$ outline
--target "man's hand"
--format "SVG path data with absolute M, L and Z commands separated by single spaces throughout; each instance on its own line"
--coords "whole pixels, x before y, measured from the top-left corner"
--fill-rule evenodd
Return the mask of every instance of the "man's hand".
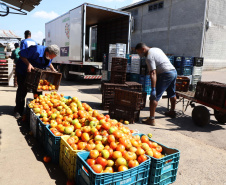
M 151 91 L 150 96 L 150 100 L 156 100 L 156 88 L 152 88 Z
M 33 69 L 35 68 L 29 63 L 28 67 L 27 68 L 27 72 L 31 72 L 32 68 Z
M 58 71 L 54 68 L 52 64 L 50 64 L 49 68 L 50 66 L 50 68 L 53 72 L 57 72 Z

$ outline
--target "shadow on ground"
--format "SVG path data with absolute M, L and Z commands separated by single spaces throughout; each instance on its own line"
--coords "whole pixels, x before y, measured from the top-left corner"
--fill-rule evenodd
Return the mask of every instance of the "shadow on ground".
M 212 131 L 224 129 L 218 122 L 214 120 L 210 120 L 210 123 L 207 125 L 203 127 L 202 127 L 195 125 L 193 121 L 191 116 L 184 114 L 183 115 L 181 111 L 177 112 L 177 117 L 175 118 L 167 118 L 166 121 L 171 122 L 166 125 L 168 128 L 164 130 L 181 131 L 179 130 L 184 131 L 182 130 L 193 132 L 212 132 Z M 159 106 L 158 108 L 157 106 L 156 112 L 162 115 L 163 116 L 156 116 L 156 122 L 158 122 L 158 119 L 164 118 L 165 116 L 164 114 L 167 110 L 167 108 Z M 147 111 L 150 109 L 147 107 L 144 109 L 143 110 Z M 158 129 L 165 129 L 163 128 L 155 128 Z M 141 121 L 144 118 L 140 118 Z M 175 124 L 173 125 L 171 124 Z
M 91 89 L 79 89 L 79 93 L 80 92 L 87 94 L 101 94 L 101 92 L 99 88 L 95 88 Z
M 51 178 L 55 180 L 55 184 L 58 185 L 66 184 L 67 180 L 67 178 L 63 171 L 62 170 L 59 165 L 51 163 L 45 163 L 43 162 L 43 158 L 46 154 L 43 147 L 41 145 L 34 137 L 29 134 L 30 133 L 29 124 L 28 122 L 23 122 L 20 120 L 17 121 L 17 122 L 21 132 L 24 136 L 25 140 L 26 140 L 29 147 L 31 147 L 31 149 L 33 152 L 37 160 L 38 161 L 42 162 L 45 167 L 47 170 Z
M 14 106 L 2 105 L 4 106 L 0 106 L 0 116 L 3 115 L 9 115 L 13 116 L 13 114 Z
M 99 85 L 101 84 L 101 80 L 92 80 L 77 78 L 73 78 L 69 80 L 66 80 L 62 79 L 61 82 L 60 86 L 69 86 L 80 85 L 84 86 L 89 85 Z

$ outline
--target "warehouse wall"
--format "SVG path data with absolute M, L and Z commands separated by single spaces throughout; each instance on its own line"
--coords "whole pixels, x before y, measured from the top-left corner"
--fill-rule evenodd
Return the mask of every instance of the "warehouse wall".
M 206 31 L 204 39 L 204 48 L 203 55 L 205 58 L 204 65 L 204 69 L 207 70 L 212 70 L 226 67 L 226 11 L 225 13 L 226 7 L 226 1 L 224 0 L 209 0 L 209 2 L 207 8 L 207 18 L 212 24 Z
M 154 11 L 149 12 L 148 9 L 150 4 L 155 4 L 156 2 L 148 4 L 135 8 L 134 8 L 129 11 L 133 14 L 134 10 L 138 8 L 138 15 L 134 16 L 135 20 L 135 30 L 132 34 L 132 47 L 135 47 L 138 42 L 144 42 L 148 45 L 154 47 L 159 47 L 167 53 L 177 55 L 196 56 L 200 56 L 200 50 L 202 41 L 203 25 L 204 16 L 205 8 L 205 0 L 164 0 L 164 6 L 165 8 Z M 159 2 L 163 1 L 163 0 L 160 0 Z

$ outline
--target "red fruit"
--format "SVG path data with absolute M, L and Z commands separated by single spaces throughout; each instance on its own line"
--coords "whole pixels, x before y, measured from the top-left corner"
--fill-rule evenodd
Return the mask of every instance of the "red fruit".
M 89 166 L 91 166 L 95 164 L 95 159 L 87 159 L 87 161 L 86 161 Z
M 104 168 L 107 166 L 108 162 L 105 158 L 101 157 L 98 157 L 95 162 L 97 163 L 95 164 L 99 164 Z
M 91 167 L 95 173 L 101 173 L 103 169 L 102 165 L 98 164 L 94 164 L 96 165 L 92 165 Z
M 147 160 L 147 156 L 145 155 L 140 155 L 138 158 L 138 162 L 141 163 Z

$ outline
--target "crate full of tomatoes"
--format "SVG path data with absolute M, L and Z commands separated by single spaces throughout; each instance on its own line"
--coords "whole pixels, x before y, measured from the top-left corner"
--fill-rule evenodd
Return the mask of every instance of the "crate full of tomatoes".
M 59 87 L 61 81 L 62 75 L 63 74 L 59 73 L 46 70 L 42 70 L 37 68 L 33 68 L 30 72 L 27 73 L 25 83 L 28 89 L 36 90 L 37 92 L 46 91 L 56 91 L 60 88 Z

